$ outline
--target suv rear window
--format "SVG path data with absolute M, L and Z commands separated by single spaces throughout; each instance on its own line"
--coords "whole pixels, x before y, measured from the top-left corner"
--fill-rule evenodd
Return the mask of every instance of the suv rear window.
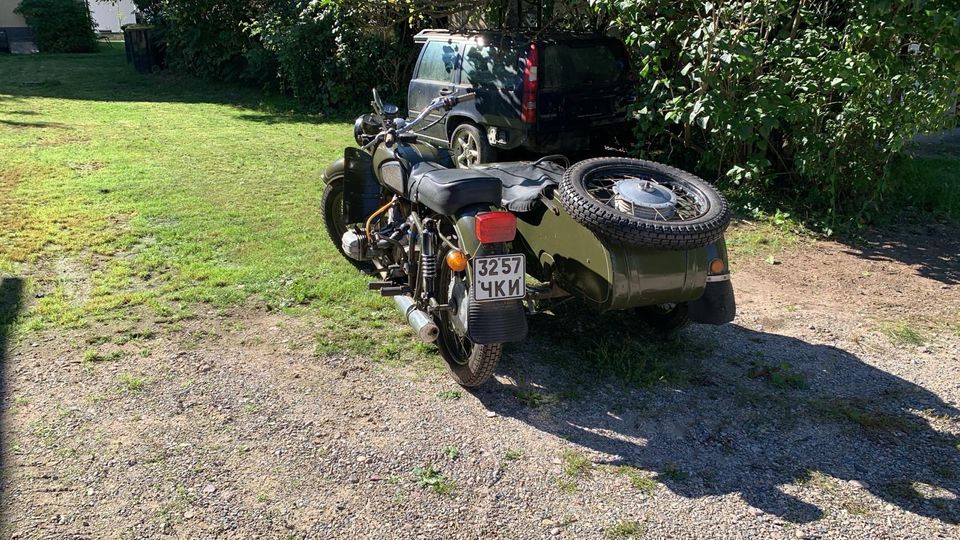
M 611 44 L 604 43 L 584 44 L 565 44 L 561 43 L 548 46 L 543 53 L 543 87 L 548 89 L 564 87 L 604 85 L 617 82 L 624 77 L 628 67 L 623 51 Z
M 486 46 L 469 46 L 464 56 L 462 78 L 461 83 L 482 86 L 493 86 L 498 88 L 513 87 L 518 73 L 518 59 L 516 51 L 506 48 L 498 48 Z
M 450 43 L 438 42 L 436 41 L 427 43 L 417 74 L 417 79 L 445 82 L 451 82 L 459 60 L 459 45 Z

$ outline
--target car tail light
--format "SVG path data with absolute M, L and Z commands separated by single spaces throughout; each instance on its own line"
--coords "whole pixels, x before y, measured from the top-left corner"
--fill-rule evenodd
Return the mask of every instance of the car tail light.
M 536 122 L 537 110 L 538 74 L 539 53 L 535 42 L 530 44 L 524 67 L 521 109 L 521 120 L 525 123 L 531 124 Z
M 515 237 L 516 231 L 516 218 L 512 213 L 501 211 L 478 214 L 475 219 L 475 233 L 480 243 L 484 244 L 499 243 L 512 241 Z

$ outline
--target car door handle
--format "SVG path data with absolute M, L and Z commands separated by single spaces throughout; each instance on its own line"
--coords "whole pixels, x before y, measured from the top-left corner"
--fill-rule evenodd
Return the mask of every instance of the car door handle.
M 446 87 L 444 87 L 440 89 L 439 94 L 442 95 L 448 95 L 452 93 L 453 92 L 452 88 Z

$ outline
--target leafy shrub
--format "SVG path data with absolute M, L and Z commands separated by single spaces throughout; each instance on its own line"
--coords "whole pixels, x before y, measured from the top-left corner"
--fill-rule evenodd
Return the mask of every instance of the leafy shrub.
M 373 86 L 380 86 L 387 96 L 399 96 L 414 57 L 411 31 L 405 21 L 406 9 L 390 3 L 375 3 L 376 9 L 348 2 L 293 0 L 137 0 L 138 8 L 149 14 L 152 21 L 165 29 L 169 65 L 205 78 L 224 80 L 244 80 L 280 88 L 291 93 L 313 109 L 328 110 L 361 103 L 369 99 L 367 92 Z
M 14 11 L 23 16 L 32 30 L 39 49 L 45 52 L 93 52 L 97 50 L 97 43 L 93 23 L 85 2 L 78 0 L 23 0 Z
M 867 221 L 882 209 L 884 197 L 895 187 L 888 174 L 889 161 L 918 132 L 936 129 L 948 123 L 947 112 L 960 82 L 960 4 L 954 0 L 936 3 L 919 0 L 853 0 L 846 2 L 814 2 L 790 0 L 699 2 L 669 0 L 602 0 L 594 6 L 610 14 L 633 49 L 633 59 L 639 75 L 636 131 L 640 154 L 694 168 L 709 179 L 718 179 L 746 199 L 778 206 L 791 203 L 805 214 L 824 215 L 826 224 L 841 224 L 840 216 Z
M 369 100 L 368 90 L 374 86 L 379 86 L 387 96 L 398 94 L 404 85 L 412 55 L 412 40 L 406 25 L 371 25 L 362 12 L 339 3 L 301 2 L 295 10 L 272 10 L 248 25 L 249 35 L 259 38 L 264 49 L 275 55 L 279 66 L 278 75 L 281 85 L 306 104 L 324 110 L 357 104 Z
M 247 78 L 247 63 L 246 54 L 257 45 L 242 31 L 242 26 L 262 11 L 264 3 L 253 0 L 161 0 L 148 7 L 154 14 L 154 22 L 160 22 L 164 28 L 168 63 L 172 68 L 182 70 L 204 78 L 223 80 L 237 80 Z

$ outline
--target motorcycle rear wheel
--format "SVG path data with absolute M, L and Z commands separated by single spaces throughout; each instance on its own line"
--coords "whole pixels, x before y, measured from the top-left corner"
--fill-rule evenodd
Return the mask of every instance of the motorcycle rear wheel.
M 454 315 L 448 311 L 438 311 L 434 317 L 439 330 L 439 335 L 436 343 L 452 377 L 459 385 L 466 387 L 477 387 L 484 383 L 493 375 L 502 355 L 502 344 L 486 345 L 474 344 L 467 335 L 460 334 L 453 322 Z M 465 272 L 455 272 L 443 261 L 450 248 L 444 246 L 438 255 L 438 266 L 439 276 L 436 297 L 443 304 L 450 304 L 453 280 L 467 280 Z

